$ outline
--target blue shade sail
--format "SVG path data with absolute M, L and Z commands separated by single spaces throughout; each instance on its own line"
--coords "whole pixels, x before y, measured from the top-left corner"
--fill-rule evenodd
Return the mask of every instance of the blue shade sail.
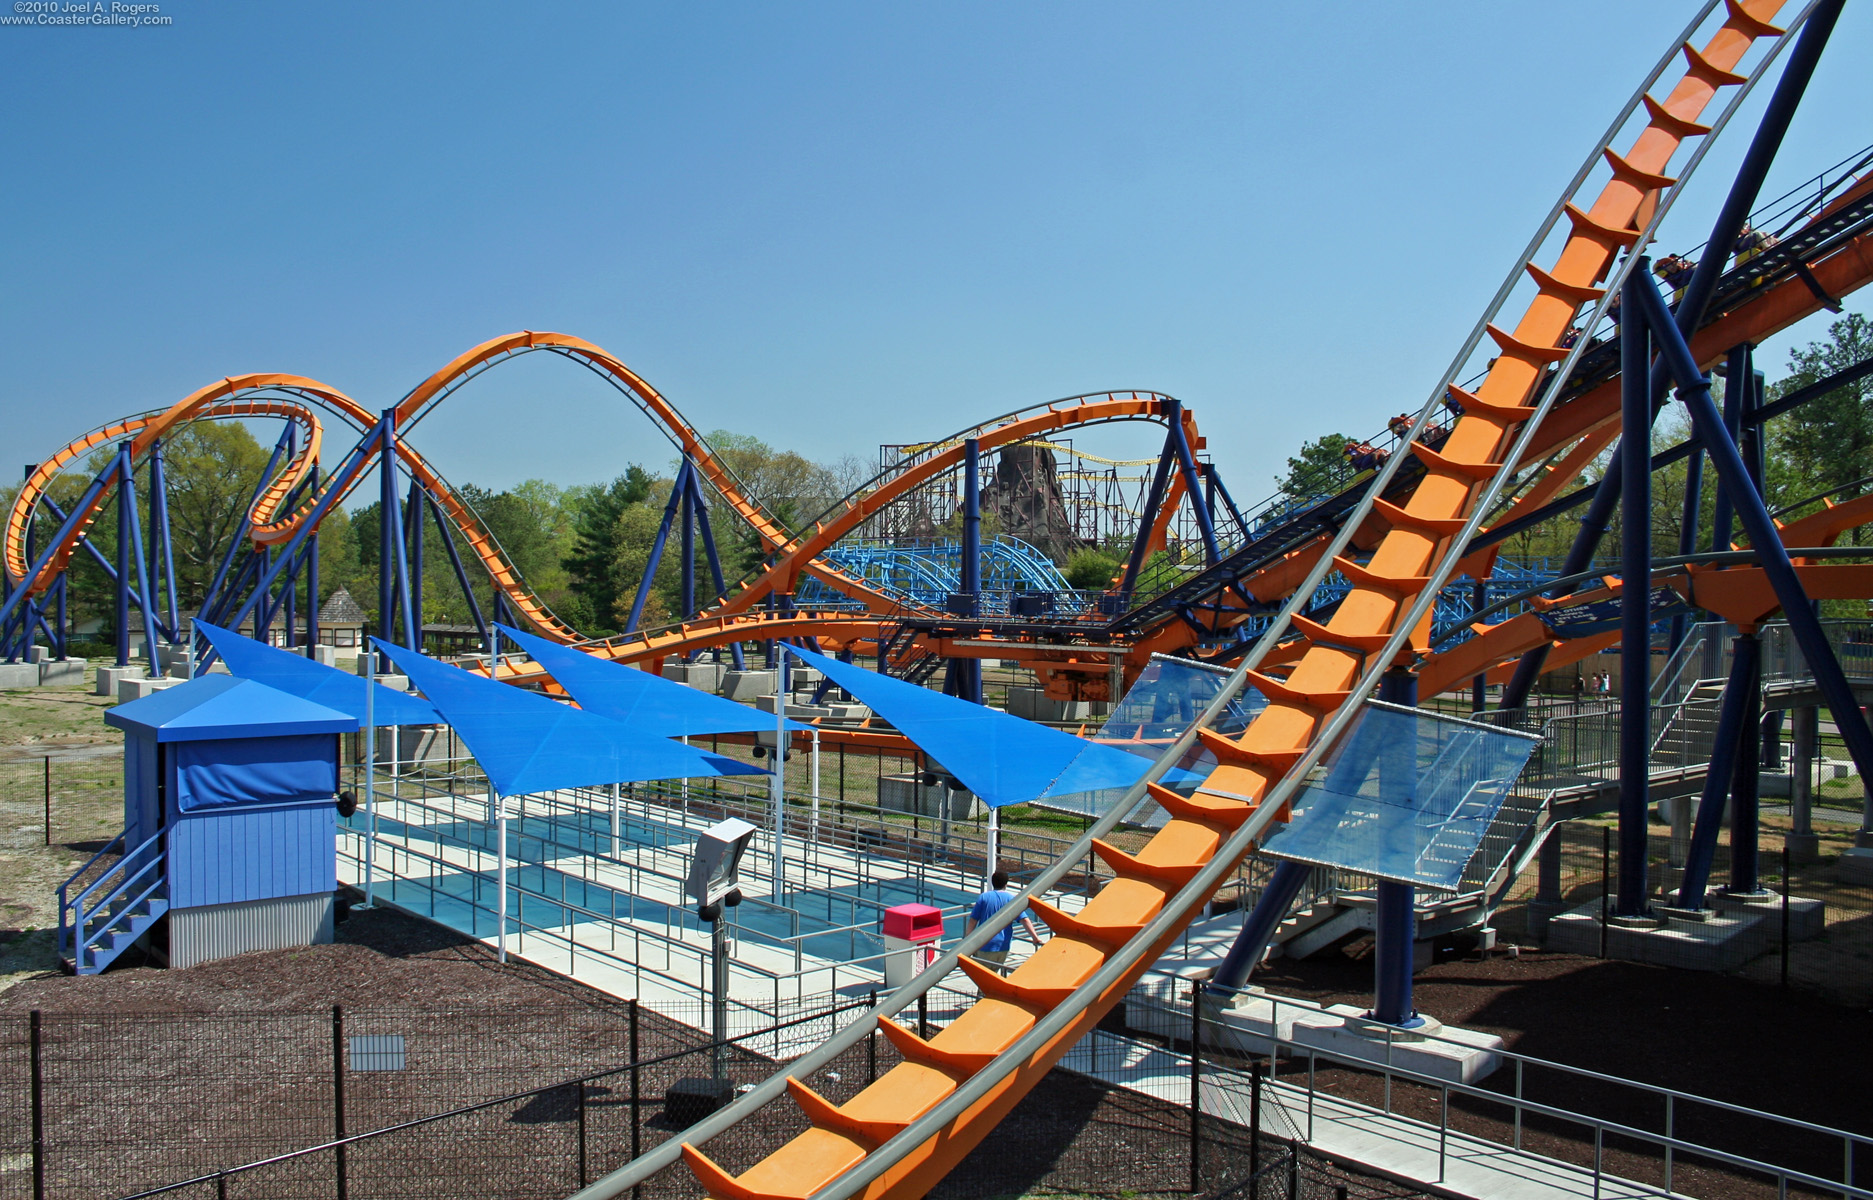
M 356 717 L 275 689 L 258 682 L 217 674 L 198 678 L 109 709 L 104 713 L 105 722 L 162 743 L 204 740 L 289 737 L 299 735 L 353 732 L 360 728 Z
M 1275 827 L 1263 840 L 1261 851 L 1276 857 L 1352 870 L 1398 882 L 1441 891 L 1459 891 L 1465 870 L 1540 738 L 1521 732 L 1378 702 L 1368 702 L 1346 733 L 1315 768 L 1292 800 L 1293 820 Z
M 1155 654 L 1104 722 L 1096 739 L 1102 745 L 1154 760 L 1199 717 L 1226 684 L 1230 670 Z M 1042 808 L 1096 818 L 1122 799 L 1125 788 L 1075 790 L 1076 772 L 1069 771 L 1034 802 Z M 1226 736 L 1237 736 L 1267 704 L 1261 694 L 1245 689 L 1229 702 L 1210 728 Z M 1164 779 L 1165 786 L 1186 789 L 1206 778 L 1216 765 L 1215 757 L 1199 744 L 1195 744 Z M 1130 821 L 1151 826 L 1163 825 L 1166 815 L 1159 806 L 1146 802 L 1126 818 Z
M 521 795 L 566 788 L 663 779 L 744 774 L 767 774 L 760 768 L 640 733 L 611 720 L 432 660 L 409 649 L 372 639 L 416 684 L 462 738 L 501 796 Z
M 787 650 L 875 710 L 992 808 L 1031 801 L 1051 790 L 1078 792 L 1129 787 L 1151 766 L 1151 759 L 1111 748 L 1002 712 L 789 645 Z
M 637 732 L 662 737 L 672 737 L 741 732 L 774 732 L 775 716 L 618 663 L 599 658 L 499 624 L 502 634 L 516 643 L 575 699 L 582 709 L 624 724 Z M 789 729 L 806 728 L 789 720 Z
M 257 681 L 274 689 L 349 714 L 360 722 L 364 721 L 366 688 L 372 689 L 372 722 L 378 726 L 424 725 L 441 723 L 442 718 L 431 704 L 415 696 L 390 689 L 358 676 L 199 620 L 195 623 L 234 676 Z

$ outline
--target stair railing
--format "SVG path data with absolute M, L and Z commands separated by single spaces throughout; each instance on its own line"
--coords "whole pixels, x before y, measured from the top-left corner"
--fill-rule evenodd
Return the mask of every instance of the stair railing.
M 81 968 L 87 965 L 87 954 L 93 937 L 92 926 L 101 916 L 105 919 L 96 931 L 99 936 L 108 932 L 120 917 L 133 911 L 164 885 L 163 856 L 159 853 L 149 855 L 141 867 L 134 867 L 135 863 L 160 842 L 164 831 L 159 831 L 120 859 L 116 864 L 69 902 L 69 911 L 61 898 L 61 945 L 65 942 L 67 916 L 70 911 L 74 964 Z M 92 901 L 92 897 L 121 872 L 121 880 Z M 148 881 L 141 892 L 126 901 L 127 894 L 148 876 Z

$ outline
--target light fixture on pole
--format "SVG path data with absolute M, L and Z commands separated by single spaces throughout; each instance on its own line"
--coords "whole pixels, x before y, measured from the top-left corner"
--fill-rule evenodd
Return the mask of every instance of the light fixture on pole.
M 698 917 L 711 925 L 711 986 L 712 1030 L 711 1077 L 704 1079 L 684 1079 L 671 1086 L 666 1098 L 666 1114 L 672 1123 L 684 1128 L 731 1102 L 734 1089 L 725 1076 L 722 1059 L 727 1036 L 728 951 L 724 909 L 740 904 L 739 865 L 758 828 L 746 821 L 731 817 L 705 830 L 697 840 L 685 882 L 686 895 L 695 903 Z

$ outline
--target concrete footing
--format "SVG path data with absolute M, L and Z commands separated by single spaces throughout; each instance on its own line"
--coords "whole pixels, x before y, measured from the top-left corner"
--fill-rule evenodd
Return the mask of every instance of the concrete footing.
M 662 674 L 667 679 L 713 693 L 720 689 L 725 671 L 723 664 L 705 661 L 690 663 L 667 663 Z
M 1766 919 L 1765 929 L 1771 945 L 1780 945 L 1782 897 L 1774 893 L 1765 893 L 1759 897 L 1734 896 L 1719 892 L 1709 896 L 1710 907 L 1719 912 L 1735 914 L 1758 914 Z M 1821 936 L 1826 928 L 1825 902 L 1819 899 L 1791 896 L 1789 900 L 1789 935 L 1792 942 L 1806 941 Z
M 721 694 L 729 699 L 744 703 L 756 700 L 760 696 L 772 696 L 775 689 L 774 671 L 739 670 L 729 670 L 723 673 L 720 689 Z
M 40 686 L 75 686 L 82 685 L 88 668 L 85 659 L 69 659 L 64 661 L 54 660 L 45 660 L 38 665 Z
M 95 694 L 115 698 L 118 694 L 118 685 L 121 681 L 130 678 L 147 676 L 147 671 L 142 665 L 133 665 L 125 667 L 111 665 L 99 667 L 95 681 Z
M 985 811 L 974 794 L 966 791 L 950 791 L 942 785 L 924 785 L 913 774 L 884 775 L 878 782 L 878 806 L 888 811 L 904 812 L 937 819 L 945 817 L 953 821 L 969 820 Z
M 1013 715 L 1036 721 L 1064 722 L 1090 720 L 1104 707 L 1085 701 L 1062 701 L 1048 698 L 1042 689 L 1034 688 L 1011 687 L 1008 691 L 1006 711 Z
M 150 678 L 133 676 L 119 680 L 116 693 L 118 702 L 123 703 L 144 698 L 157 692 L 177 685 L 186 681 L 171 677 Z
M 0 662 L 0 689 L 18 689 L 38 686 L 40 681 L 40 664 L 23 661 L 12 663 Z
M 1840 858 L 1837 868 L 1837 877 L 1841 882 L 1863 885 L 1873 885 L 1873 848 L 1861 847 L 1845 851 Z
M 1770 947 L 1769 916 L 1757 911 L 1729 911 L 1709 909 L 1695 917 L 1659 910 L 1663 922 L 1648 921 L 1641 928 L 1610 921 L 1604 933 L 1608 958 L 1697 970 L 1725 971 L 1736 969 Z M 1600 955 L 1602 940 L 1600 905 L 1596 902 L 1557 915 L 1548 923 L 1547 944 L 1550 949 L 1587 956 Z

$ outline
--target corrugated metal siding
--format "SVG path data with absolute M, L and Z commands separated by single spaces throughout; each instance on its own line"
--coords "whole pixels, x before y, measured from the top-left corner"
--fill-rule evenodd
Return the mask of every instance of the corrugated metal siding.
M 194 907 L 333 891 L 336 886 L 336 850 L 335 809 L 328 801 L 316 804 L 265 808 L 256 810 L 214 809 L 184 814 L 170 830 L 167 841 L 171 905 L 177 907 Z
M 170 966 L 177 968 L 251 951 L 279 949 L 331 942 L 333 934 L 333 896 L 329 891 L 321 894 L 285 897 L 170 910 L 169 953 Z

